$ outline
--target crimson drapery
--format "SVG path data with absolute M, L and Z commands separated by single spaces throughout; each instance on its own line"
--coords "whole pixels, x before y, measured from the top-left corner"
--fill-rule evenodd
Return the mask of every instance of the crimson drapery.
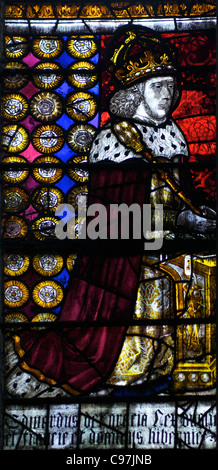
M 131 256 L 123 254 L 114 256 L 108 243 L 108 249 L 96 248 L 88 255 L 80 256 L 72 275 L 61 314 L 59 318 L 60 327 L 55 330 L 23 331 L 14 337 L 16 350 L 22 359 L 21 366 L 26 370 L 34 374 L 40 379 L 52 384 L 57 384 L 74 393 L 89 391 L 107 379 L 117 360 L 123 344 L 128 323 L 131 319 L 135 303 L 140 272 L 141 258 L 143 250 L 143 241 L 137 253 Z M 98 168 L 98 163 L 94 172 L 90 174 L 89 199 L 89 204 L 98 203 L 104 204 L 109 215 L 109 205 L 113 203 L 130 205 L 136 203 L 142 207 L 143 203 L 149 203 L 150 187 L 150 172 L 145 167 L 137 165 L 137 170 L 129 162 L 121 166 L 117 164 L 107 166 L 103 169 Z M 96 321 L 94 326 L 74 326 L 73 321 Z M 106 325 L 98 326 L 97 321 L 118 321 L 120 326 Z M 67 327 L 63 327 L 61 321 L 73 322 Z

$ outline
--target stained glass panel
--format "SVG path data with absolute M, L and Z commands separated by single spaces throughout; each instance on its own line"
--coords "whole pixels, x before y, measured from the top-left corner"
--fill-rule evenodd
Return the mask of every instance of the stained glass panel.
M 81 460 L 89 452 L 95 458 L 101 450 L 108 450 L 110 458 L 100 461 L 115 465 L 132 465 L 150 463 L 155 451 L 216 450 L 216 260 L 215 237 L 216 183 L 215 169 L 216 127 L 215 109 L 216 57 L 214 2 L 117 2 L 57 2 L 53 3 L 5 2 L 2 15 L 3 30 L 1 120 L 2 125 L 1 152 L 2 274 L 1 281 L 2 299 L 1 328 L 3 341 L 1 351 L 3 367 L 1 409 L 3 451 L 30 450 L 58 450 L 73 451 L 70 464 L 95 463 Z

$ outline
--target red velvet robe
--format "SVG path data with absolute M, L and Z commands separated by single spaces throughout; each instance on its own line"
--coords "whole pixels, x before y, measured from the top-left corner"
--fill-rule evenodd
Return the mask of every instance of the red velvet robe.
M 143 246 L 142 242 L 140 251 L 133 255 L 118 255 L 114 256 L 108 245 L 108 250 L 96 249 L 88 255 L 80 256 L 72 276 L 61 314 L 59 318 L 60 327 L 55 330 L 35 330 L 23 331 L 14 337 L 16 350 L 22 359 L 21 366 L 41 379 L 53 385 L 57 384 L 74 394 L 89 391 L 106 381 L 113 369 L 119 356 L 124 340 L 126 331 L 133 314 L 137 292 Z M 121 166 L 117 164 L 104 169 L 99 169 L 96 163 L 96 170 L 90 174 L 89 204 L 98 203 L 104 204 L 109 213 L 109 203 L 125 203 L 129 206 L 135 202 L 141 206 L 145 203 L 149 203 L 150 187 L 150 172 L 144 167 L 139 166 L 137 170 L 128 164 Z M 119 321 L 119 326 L 108 325 L 100 326 L 74 326 L 74 321 L 88 321 Z M 61 321 L 67 321 L 71 322 L 68 327 L 61 325 Z

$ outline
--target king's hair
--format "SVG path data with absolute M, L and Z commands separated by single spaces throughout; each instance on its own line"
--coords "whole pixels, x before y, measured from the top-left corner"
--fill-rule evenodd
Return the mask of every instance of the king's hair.
M 118 90 L 112 97 L 110 101 L 110 112 L 114 115 L 129 118 L 133 116 L 143 97 L 143 93 L 144 83 L 138 83 L 126 89 Z

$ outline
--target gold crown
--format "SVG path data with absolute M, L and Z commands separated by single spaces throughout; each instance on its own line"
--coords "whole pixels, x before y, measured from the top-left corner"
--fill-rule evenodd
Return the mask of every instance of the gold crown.
M 143 49 L 140 54 L 142 56 L 135 58 L 129 54 L 134 40 L 136 44 L 136 34 L 132 31 L 128 31 L 126 40 L 122 43 L 120 47 L 115 49 L 112 59 L 110 59 L 113 65 L 109 68 L 123 85 L 128 85 L 145 77 L 151 75 L 165 72 L 172 73 L 176 71 L 176 69 L 168 53 L 164 52 L 163 47 L 158 38 L 150 37 L 150 44 L 156 45 L 155 50 L 148 50 L 147 38 L 144 38 L 142 43 Z M 121 62 L 123 63 L 121 67 Z

